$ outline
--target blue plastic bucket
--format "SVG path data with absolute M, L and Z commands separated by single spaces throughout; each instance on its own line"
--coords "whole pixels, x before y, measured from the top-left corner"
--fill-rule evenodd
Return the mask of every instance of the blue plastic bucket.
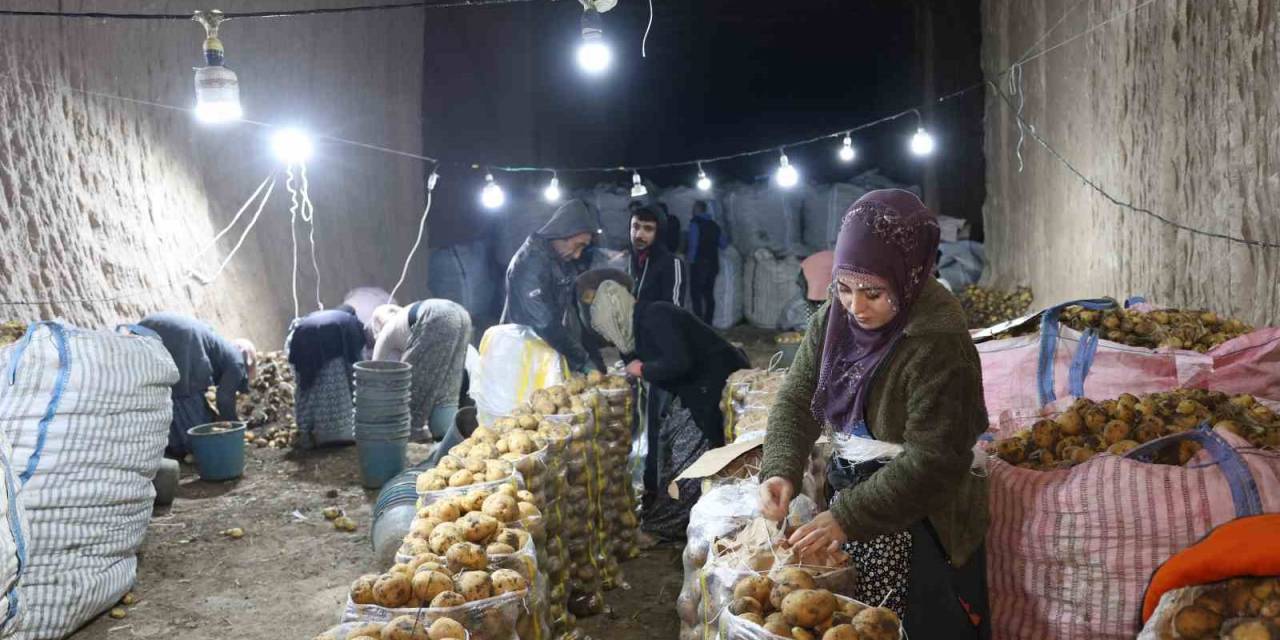
M 207 481 L 222 481 L 240 477 L 243 473 L 245 464 L 244 449 L 245 422 L 218 422 L 191 427 L 187 432 L 190 439 L 190 446 L 195 457 L 200 478 Z
M 389 480 L 404 470 L 408 437 L 392 440 L 357 440 L 357 448 L 363 487 L 371 489 L 379 489 Z

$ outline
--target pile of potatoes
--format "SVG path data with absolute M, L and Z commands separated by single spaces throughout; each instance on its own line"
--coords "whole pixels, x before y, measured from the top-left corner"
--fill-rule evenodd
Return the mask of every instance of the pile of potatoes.
M 293 371 L 283 351 L 273 351 L 258 354 L 256 375 L 249 381 L 248 392 L 238 394 L 236 401 L 238 415 L 247 423 L 244 437 L 246 446 L 284 448 L 297 444 L 299 436 L 294 414 L 295 394 Z M 211 404 L 216 403 L 216 387 L 210 387 L 206 392 L 206 400 Z
M 1094 328 L 1102 338 L 1127 345 L 1151 348 L 1166 348 L 1194 350 L 1203 353 L 1229 340 L 1252 331 L 1253 327 L 1239 320 L 1226 318 L 1212 311 L 1167 309 L 1148 312 L 1118 308 L 1103 310 L 1091 310 L 1076 306 L 1064 308 L 1060 318 L 1061 322 L 1079 331 Z
M 867 606 L 852 600 L 838 598 L 828 590 L 818 588 L 812 575 L 801 568 L 786 568 L 775 573 L 773 577 L 754 575 L 744 576 L 733 586 L 733 599 L 726 612 L 733 615 L 723 623 L 725 640 L 735 640 L 759 637 L 750 627 L 759 627 L 773 636 L 798 640 L 895 640 L 901 639 L 901 622 L 890 609 Z
M 25 334 L 27 329 L 27 325 L 17 321 L 5 321 L 0 323 L 0 347 L 20 340 Z
M 468 630 L 457 620 L 446 617 L 437 617 L 433 619 L 424 619 L 416 615 L 400 615 L 387 622 L 367 622 L 347 623 L 316 636 L 314 640 L 469 640 Z
M 1237 578 L 1206 587 L 1191 603 L 1181 608 L 1173 615 L 1172 626 L 1174 640 L 1280 640 L 1280 578 Z
M 778 345 L 785 345 L 798 344 L 802 342 L 805 334 L 803 332 L 793 331 L 786 331 L 775 336 L 775 343 Z
M 518 638 L 525 640 L 541 637 L 535 617 L 527 615 L 530 583 L 517 571 L 510 569 L 461 568 L 455 571 L 440 558 L 407 564 L 398 564 L 385 574 L 361 576 L 351 586 L 349 612 L 361 617 L 363 608 L 370 605 L 395 610 L 418 609 L 412 613 L 396 616 L 386 623 L 371 621 L 356 623 L 343 630 L 345 637 L 331 631 L 319 637 L 343 640 L 450 640 L 466 640 L 478 638 Z
M 1011 291 L 987 288 L 971 285 L 962 290 L 957 296 L 965 312 L 969 329 L 980 329 L 1018 318 L 1026 313 L 1034 299 L 1032 289 L 1025 287 L 1019 287 Z
M 1066 468 L 1083 463 L 1100 453 L 1123 455 L 1141 444 L 1168 435 L 1188 431 L 1206 422 L 1216 429 L 1230 431 L 1258 447 L 1280 448 L 1280 421 L 1272 410 L 1248 394 L 1233 396 L 1219 392 L 1196 389 L 1179 390 L 1141 395 L 1123 394 L 1116 399 L 1099 402 L 1083 398 L 1055 417 L 1040 419 L 1029 428 L 994 443 L 993 451 L 1003 461 L 1023 468 L 1044 471 Z M 1185 440 L 1160 452 L 1154 461 L 1158 463 L 1186 465 L 1200 449 L 1199 443 Z

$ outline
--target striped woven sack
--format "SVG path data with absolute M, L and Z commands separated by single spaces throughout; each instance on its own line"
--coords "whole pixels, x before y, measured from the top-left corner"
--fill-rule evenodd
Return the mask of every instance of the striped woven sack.
M 25 566 L 18 593 L 23 616 L 13 637 L 23 640 L 63 638 L 119 600 L 135 581 L 136 556 L 151 516 L 154 489 L 152 483 L 166 444 L 172 412 L 171 387 L 178 379 L 177 369 L 161 341 L 146 329 L 131 326 L 126 334 L 83 330 L 53 321 L 33 324 L 22 339 L 0 352 L 0 370 L 6 375 L 0 387 L 0 430 L 13 444 L 12 464 L 18 475 L 18 494 L 30 523 Z
M 1212 528 L 1237 517 L 1280 511 L 1280 453 L 1255 449 L 1234 434 L 1202 428 L 1149 442 L 1123 457 L 1100 455 L 1074 468 L 1045 472 L 1017 468 L 993 457 L 990 462 L 990 526 L 987 543 L 989 584 L 994 639 L 1065 639 L 1116 640 L 1134 638 L 1139 631 L 1143 592 L 1153 572 L 1168 558 L 1198 541 Z M 1201 443 L 1204 449 L 1185 467 L 1149 463 L 1156 451 L 1188 439 Z

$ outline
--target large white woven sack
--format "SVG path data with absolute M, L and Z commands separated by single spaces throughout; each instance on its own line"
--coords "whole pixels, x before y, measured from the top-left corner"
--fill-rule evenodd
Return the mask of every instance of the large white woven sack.
M 157 336 L 82 330 L 56 321 L 35 324 L 21 340 L 0 351 L 0 369 L 5 375 L 0 391 L 0 430 L 12 444 L 11 462 L 19 485 L 17 493 L 29 521 L 25 566 L 18 593 L 22 618 L 13 637 L 23 640 L 62 639 L 112 605 L 132 587 L 136 572 L 136 556 L 150 519 L 154 497 L 152 482 L 166 446 L 172 412 L 171 387 L 178 379 L 178 370 Z

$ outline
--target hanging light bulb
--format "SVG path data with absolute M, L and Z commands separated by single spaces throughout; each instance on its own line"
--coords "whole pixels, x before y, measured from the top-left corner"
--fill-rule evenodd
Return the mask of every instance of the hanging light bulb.
M 698 190 L 705 192 L 710 191 L 712 187 L 712 182 L 703 169 L 701 163 L 698 163 L 698 176 L 696 184 Z
M 910 150 L 914 155 L 923 157 L 932 154 L 935 148 L 935 143 L 933 138 L 923 127 L 919 127 L 916 132 L 912 137 L 910 143 Z
M 581 69 L 591 75 L 598 75 L 604 72 L 611 64 L 612 58 L 612 52 L 610 47 L 604 39 L 601 16 L 594 6 L 587 6 L 582 17 L 581 24 L 582 40 L 577 50 L 577 61 Z
M 287 128 L 277 131 L 273 136 L 271 142 L 272 149 L 279 160 L 287 165 L 303 164 L 311 157 L 314 147 L 312 140 L 304 131 L 296 128 Z
M 638 172 L 633 172 L 633 186 L 631 190 L 631 198 L 640 198 L 648 195 L 647 189 L 642 182 Z
M 194 68 L 196 101 L 195 116 L 202 122 L 214 124 L 237 120 L 243 115 L 239 100 L 238 81 L 236 74 L 224 66 L 224 48 L 218 36 L 218 25 L 225 19 L 221 11 L 195 11 L 192 20 L 201 23 L 207 33 L 202 47 L 206 66 Z
M 491 173 L 486 173 L 485 180 L 485 185 L 482 191 L 481 198 L 482 205 L 487 209 L 494 210 L 502 207 L 505 202 L 505 194 L 501 187 L 496 183 Z
M 788 189 L 793 187 L 799 182 L 799 176 L 797 170 L 790 164 L 785 152 L 782 152 L 780 158 L 780 165 L 775 174 L 775 180 L 779 186 Z
M 554 173 L 548 185 L 544 190 L 543 194 L 545 199 L 549 202 L 558 202 L 562 196 L 559 184 L 558 179 Z
M 841 161 L 845 163 L 850 163 L 855 159 L 856 153 L 852 144 L 851 135 L 845 134 L 842 145 L 838 152 L 838 156 Z

